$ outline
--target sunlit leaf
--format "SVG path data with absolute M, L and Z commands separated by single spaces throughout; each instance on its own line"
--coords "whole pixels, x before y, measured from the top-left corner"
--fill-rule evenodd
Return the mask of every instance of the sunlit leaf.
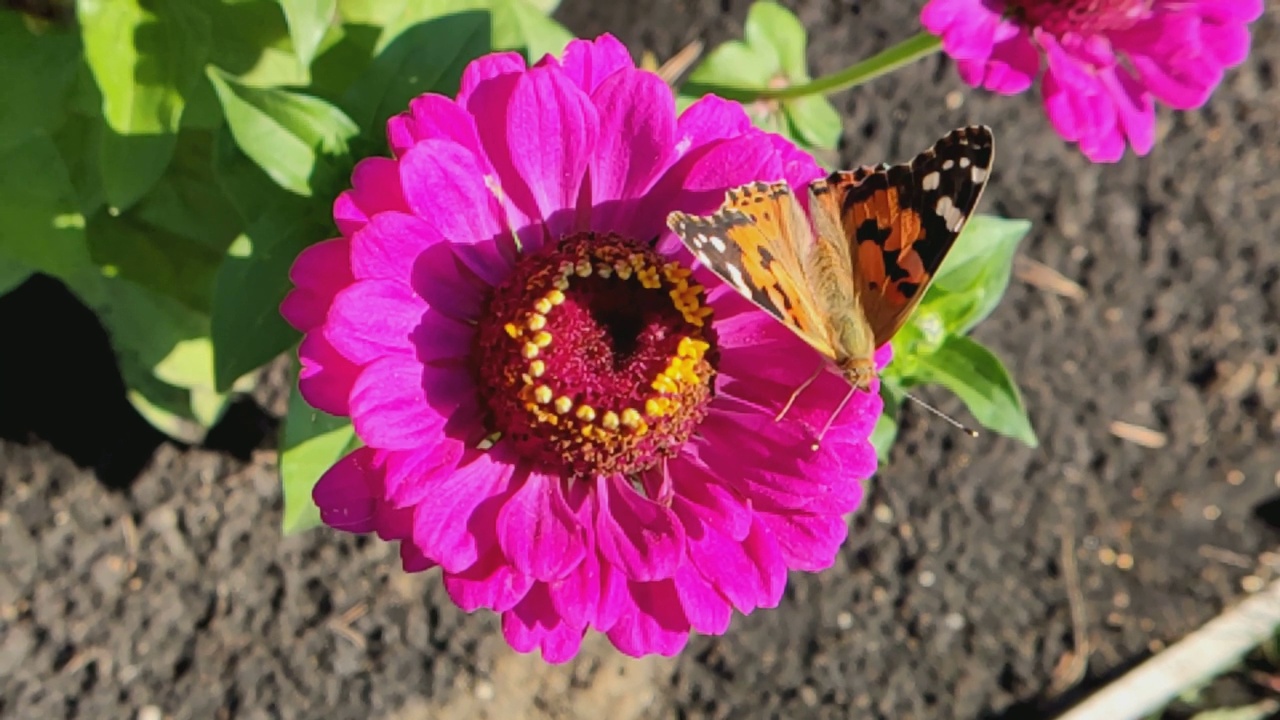
M 348 141 L 358 133 L 358 128 L 341 110 L 321 99 L 284 90 L 247 87 L 217 68 L 210 65 L 208 71 L 226 115 L 228 127 L 240 148 L 280 186 L 302 196 L 311 196 L 317 187 L 325 188 L 334 181 L 337 167 L 328 158 L 346 156 Z
M 1032 224 L 1027 220 L 1008 219 L 987 215 L 977 215 L 971 219 L 943 263 L 921 306 L 928 313 L 930 306 L 942 313 L 943 320 L 952 333 L 965 334 L 988 316 L 998 305 L 1008 287 L 1018 244 L 1030 230 Z M 945 298 L 946 306 L 936 305 Z
M 758 88 L 766 86 L 777 69 L 776 60 L 766 55 L 762 55 L 743 41 L 728 41 L 713 49 L 690 74 L 681 92 L 694 97 L 700 96 L 712 88 L 731 87 Z
M 1033 448 L 1039 445 L 1017 387 L 1008 371 L 994 354 L 976 341 L 964 336 L 950 336 L 935 352 L 917 357 L 917 380 L 938 383 L 955 393 L 983 427 L 1019 440 Z
M 524 50 L 527 60 L 535 62 L 547 54 L 560 55 L 573 36 L 569 31 L 527 0 L 490 0 L 492 16 L 492 44 L 494 48 Z
M 792 12 L 773 2 L 760 1 L 754 3 L 749 10 L 744 29 L 744 40 L 759 53 L 771 57 L 772 65 L 781 70 L 793 83 L 808 79 L 806 52 L 807 34 L 803 25 Z
M 126 397 L 135 410 L 150 424 L 165 435 L 183 442 L 196 443 L 203 439 L 206 429 L 196 417 L 191 405 L 191 391 L 164 383 L 156 378 L 136 360 L 126 357 L 118 360 L 122 378 L 126 387 Z
M 79 0 L 77 7 L 86 59 L 103 97 L 103 114 L 108 130 L 101 139 L 101 170 L 106 198 L 116 208 L 125 209 L 149 190 L 168 165 L 185 105 L 185 96 L 198 78 L 209 49 L 209 20 L 185 0 L 157 0 L 143 4 L 140 0 Z
M 337 8 L 337 0 L 279 0 L 287 21 L 295 52 L 303 66 L 309 66 L 331 23 L 335 20 Z
M 102 322 L 109 336 L 125 381 L 130 402 L 156 428 L 177 439 L 192 443 L 202 439 L 205 431 L 220 415 L 228 398 L 223 396 L 214 397 L 211 346 L 208 339 L 208 317 L 163 294 L 137 284 L 125 278 L 108 276 L 101 279 L 99 295 L 88 303 Z
M 278 0 L 189 0 L 206 14 L 211 20 L 213 42 L 208 61 L 237 79 L 242 84 L 254 87 L 305 87 L 310 79 L 307 66 L 298 59 L 286 19 Z M 203 86 L 213 92 L 206 81 Z
M 819 95 L 812 95 L 783 101 L 786 118 L 790 124 L 789 136 L 798 138 L 805 147 L 832 149 L 837 147 L 843 131 L 843 125 L 839 113 L 826 97 Z
M 882 379 L 880 393 L 883 404 L 883 412 L 879 417 L 871 435 L 870 441 L 875 449 L 880 463 L 885 463 L 889 461 L 892 447 L 895 442 L 899 430 L 898 417 L 903 400 L 901 393 L 891 380 Z

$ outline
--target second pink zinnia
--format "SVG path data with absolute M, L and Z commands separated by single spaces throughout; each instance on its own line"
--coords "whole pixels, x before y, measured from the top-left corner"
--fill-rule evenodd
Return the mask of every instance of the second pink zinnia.
M 1095 162 L 1117 162 L 1130 145 L 1139 156 L 1151 151 L 1155 138 L 1155 100 L 1181 110 L 1203 106 L 1228 69 L 1245 61 L 1250 42 L 1247 24 L 1261 16 L 1263 0 L 930 0 L 921 12 L 922 25 L 941 38 L 944 51 L 954 59 L 965 82 L 1007 95 L 1027 91 L 1045 65 L 1041 86 L 1046 114 L 1057 132 Z

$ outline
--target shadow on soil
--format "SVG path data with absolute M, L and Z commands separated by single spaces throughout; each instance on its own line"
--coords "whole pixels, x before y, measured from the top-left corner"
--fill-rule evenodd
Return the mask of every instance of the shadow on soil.
M 0 437 L 22 443 L 43 440 L 81 466 L 91 468 L 104 485 L 116 491 L 128 488 L 166 437 L 143 419 L 129 403 L 108 337 L 95 315 L 59 282 L 44 275 L 36 275 L 0 299 L 0 337 L 4 338 L 5 350 L 0 352 Z M 274 442 L 277 421 L 246 397 L 233 402 L 222 420 L 208 434 L 204 447 L 246 460 L 254 449 Z

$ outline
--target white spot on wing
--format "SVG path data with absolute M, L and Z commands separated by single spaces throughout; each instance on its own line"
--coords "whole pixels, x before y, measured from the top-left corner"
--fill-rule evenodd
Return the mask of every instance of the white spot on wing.
M 957 232 L 963 223 L 964 217 L 960 210 L 956 207 L 949 196 L 943 196 L 938 199 L 935 210 L 944 220 L 948 229 L 953 232 Z
M 729 280 L 738 291 L 745 296 L 750 297 L 752 292 L 747 285 L 743 276 L 739 268 L 734 265 L 726 265 L 725 267 Z
M 968 168 L 971 164 L 971 160 L 967 157 L 963 157 L 959 160 L 959 164 L 961 168 Z
M 942 170 L 950 170 L 954 167 L 955 163 L 952 159 L 946 159 L 942 164 Z
M 711 236 L 709 241 L 715 251 L 722 254 L 726 251 L 726 246 L 723 240 L 717 236 Z
M 976 166 L 971 169 L 971 179 L 975 184 L 984 182 L 988 176 L 988 172 L 986 169 Z
M 940 184 L 940 172 L 934 171 L 929 173 L 922 178 L 921 185 L 922 189 L 929 191 L 937 190 Z

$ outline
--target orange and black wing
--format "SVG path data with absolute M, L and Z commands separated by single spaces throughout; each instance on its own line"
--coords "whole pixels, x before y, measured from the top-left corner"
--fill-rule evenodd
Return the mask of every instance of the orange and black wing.
M 668 224 L 700 262 L 745 297 L 780 321 L 821 353 L 829 357 L 834 355 L 823 318 L 804 275 L 804 257 L 813 247 L 812 231 L 802 209 L 786 183 L 769 184 L 758 182 L 730 190 L 723 205 L 715 215 L 703 217 L 673 211 L 668 217 Z
M 945 257 L 977 205 L 989 177 L 994 155 L 994 140 L 990 129 L 982 125 L 954 130 L 908 163 L 867 167 L 835 173 L 810 185 L 811 205 L 820 234 L 837 219 L 846 241 L 855 294 L 874 336 L 875 347 L 883 346 L 901 327 L 921 299 Z

